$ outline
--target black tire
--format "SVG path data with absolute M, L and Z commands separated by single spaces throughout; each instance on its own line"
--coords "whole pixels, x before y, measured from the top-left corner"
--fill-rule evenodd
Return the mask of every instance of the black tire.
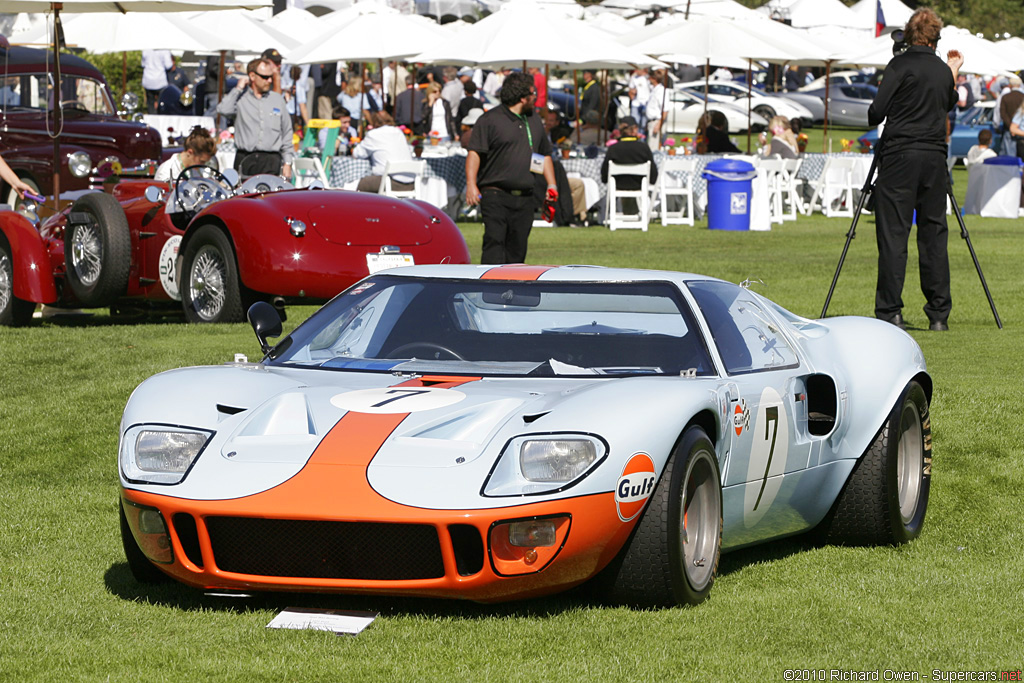
M 184 249 L 180 282 L 182 302 L 187 321 L 197 323 L 244 322 L 248 302 L 243 300 L 243 288 L 240 281 L 234 250 L 228 237 L 214 225 L 206 225 L 198 228 Z
M 94 192 L 82 196 L 72 207 L 70 218 L 65 231 L 64 244 L 67 282 L 80 305 L 87 308 L 108 306 L 126 292 L 131 261 L 131 241 L 127 218 L 118 201 L 109 194 Z
M 640 520 L 619 556 L 600 576 L 598 585 L 606 590 L 606 597 L 615 603 L 649 607 L 699 604 L 708 597 L 713 585 L 721 553 L 722 515 L 721 479 L 713 444 L 700 426 L 687 429 L 668 462 Z M 692 512 L 698 519 L 687 519 Z
M 134 537 L 127 521 L 123 506 L 123 502 L 119 501 L 120 526 L 122 543 L 130 571 L 136 580 L 144 584 L 157 584 L 169 581 L 169 577 L 161 571 L 147 558 L 139 547 Z
M 767 105 L 762 104 L 757 106 L 753 108 L 753 112 L 761 116 L 770 122 L 771 118 L 776 115 L 776 111 L 771 107 Z
M 3 183 L 3 193 L 4 203 L 10 205 L 15 212 L 20 209 L 25 202 L 18 194 L 10 184 Z M 37 196 L 41 194 L 38 184 L 33 179 L 26 177 L 22 177 L 21 180 L 27 184 Z
M 914 539 L 921 533 L 929 496 L 931 471 L 931 437 L 928 400 L 923 389 L 916 381 L 910 381 L 870 446 L 856 465 L 845 486 L 819 530 L 821 539 L 827 543 L 841 545 L 899 545 Z
M 24 326 L 30 323 L 36 306 L 34 302 L 24 301 L 14 296 L 14 260 L 12 251 L 4 238 L 0 235 L 0 326 Z

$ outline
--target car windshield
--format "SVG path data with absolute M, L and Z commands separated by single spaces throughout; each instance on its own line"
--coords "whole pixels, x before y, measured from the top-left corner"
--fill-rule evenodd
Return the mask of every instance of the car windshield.
M 481 375 L 577 376 L 584 375 L 678 375 L 699 376 L 714 374 L 712 363 L 691 311 L 675 286 L 662 282 L 613 283 L 555 282 L 520 282 L 416 278 L 381 275 L 363 281 L 334 299 L 277 346 L 270 364 L 311 366 L 330 369 L 420 373 L 427 372 Z
M 46 73 L 12 75 L 3 79 L 0 88 L 0 104 L 14 108 L 46 110 L 52 109 L 52 76 Z M 61 104 L 64 109 L 77 109 L 100 115 L 116 115 L 115 110 L 106 87 L 102 82 L 83 76 L 63 74 L 61 82 Z

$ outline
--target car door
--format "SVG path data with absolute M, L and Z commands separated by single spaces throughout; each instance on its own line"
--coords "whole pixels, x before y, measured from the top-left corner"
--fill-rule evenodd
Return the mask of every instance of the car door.
M 730 283 L 706 281 L 689 283 L 689 287 L 705 318 L 728 376 L 726 440 L 729 456 L 723 479 L 723 501 L 727 509 L 726 526 L 729 531 L 729 545 L 747 543 L 796 530 L 802 522 L 793 512 L 790 501 L 795 489 L 795 477 L 787 487 L 787 476 L 807 468 L 812 448 L 805 427 L 807 417 L 800 358 L 767 306 L 754 293 Z

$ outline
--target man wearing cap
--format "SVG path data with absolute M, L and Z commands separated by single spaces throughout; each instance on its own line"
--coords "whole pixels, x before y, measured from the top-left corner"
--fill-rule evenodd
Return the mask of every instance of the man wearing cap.
M 535 174 L 542 174 L 546 183 L 545 211 L 552 211 L 558 196 L 554 170 L 551 158 L 552 147 L 539 116 L 534 116 L 535 91 L 532 75 L 517 72 L 509 75 L 505 80 L 500 93 L 501 105 L 483 114 L 475 126 L 469 143 L 466 162 L 467 202 L 471 206 L 479 204 L 484 224 L 483 246 L 481 264 L 521 263 L 525 261 L 529 234 L 537 201 L 534 197 Z
M 281 75 L 282 57 L 279 51 L 273 48 L 269 48 L 264 50 L 261 56 L 262 58 L 270 61 L 274 71 L 274 75 L 271 90 L 276 93 L 281 94 L 282 90 Z
M 639 141 L 639 124 L 633 116 L 625 116 L 619 120 L 618 130 L 620 135 L 617 142 L 608 147 L 601 169 L 601 182 L 608 183 L 609 162 L 624 165 L 642 164 L 650 161 L 649 181 L 653 184 L 657 181 L 658 171 L 651 149 L 643 142 Z M 643 177 L 635 175 L 616 175 L 616 185 L 618 189 L 630 191 L 641 190 Z M 623 200 L 623 210 L 627 213 L 635 213 L 637 208 L 635 199 L 627 198 Z
M 272 61 L 263 57 L 250 61 L 247 67 L 247 76 L 240 77 L 235 88 L 224 96 L 217 108 L 218 114 L 235 116 L 234 126 L 236 151 L 234 167 L 243 178 L 263 173 L 278 174 L 287 179 L 291 179 L 291 164 L 294 153 L 292 124 L 284 98 L 281 94 L 270 91 L 275 72 Z

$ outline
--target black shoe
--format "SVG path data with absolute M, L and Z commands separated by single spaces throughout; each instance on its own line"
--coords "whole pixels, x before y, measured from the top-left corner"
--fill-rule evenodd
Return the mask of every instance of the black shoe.
M 897 313 L 889 317 L 885 317 L 879 316 L 879 319 L 894 325 L 898 327 L 903 330 L 907 330 L 903 319 L 901 313 Z
M 929 326 L 929 330 L 934 331 L 948 331 L 949 327 L 945 321 L 931 321 Z

